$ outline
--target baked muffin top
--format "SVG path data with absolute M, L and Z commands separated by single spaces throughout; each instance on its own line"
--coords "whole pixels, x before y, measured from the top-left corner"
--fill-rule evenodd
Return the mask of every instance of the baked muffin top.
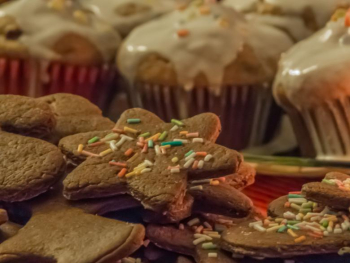
M 340 7 L 349 7 L 350 1 L 348 0 L 299 0 L 295 1 L 275 0 L 261 0 L 256 2 L 254 6 L 255 10 L 252 11 L 245 17 L 255 23 L 262 23 L 277 27 L 278 28 L 283 30 L 291 36 L 296 42 L 304 39 L 308 37 L 318 30 L 325 26 L 334 11 Z M 225 0 L 228 1 L 239 1 L 237 0 Z
M 122 36 L 126 36 L 133 28 L 170 11 L 174 10 L 177 6 L 190 0 L 83 0 L 81 2 L 85 8 L 91 11 L 99 17 L 113 26 Z
M 289 50 L 282 58 L 280 62 L 280 66 L 274 86 L 274 95 L 278 102 L 283 106 L 287 107 L 292 105 L 299 109 L 317 106 L 333 100 L 344 100 L 350 93 L 350 75 L 348 72 L 350 65 L 350 35 L 349 10 L 346 19 L 344 15 L 346 11 L 342 10 L 343 17 L 336 17 L 326 25 L 326 27 L 307 39 L 298 43 Z
M 281 53 L 289 48 L 292 44 L 291 39 L 281 31 L 265 25 L 252 24 L 246 21 L 242 15 L 231 8 L 218 4 L 199 4 L 195 2 L 183 9 L 176 10 L 158 19 L 142 25 L 134 30 L 126 39 L 119 52 L 118 62 L 121 72 L 131 81 L 137 80 L 149 83 L 165 85 L 182 85 L 189 91 L 195 86 L 203 86 L 208 87 L 216 93 L 220 93 L 221 85 L 246 84 L 260 84 L 272 80 L 277 62 Z
M 102 22 L 93 15 L 83 10 L 77 1 L 67 0 L 20 0 L 16 1 L 12 1 L 0 7 L 0 54 L 5 56 L 26 58 L 31 57 L 42 59 L 69 62 L 76 64 L 98 64 L 110 61 L 115 57 L 116 52 L 120 38 L 117 32 L 110 26 Z
M 322 28 L 329 20 L 333 12 L 339 7 L 344 7 L 349 6 L 350 2 L 349 0 L 296 0 L 292 1 L 280 0 L 262 0 L 268 7 L 267 8 L 276 13 L 277 12 L 287 15 L 296 15 L 302 17 L 312 16 L 315 21 L 318 28 Z

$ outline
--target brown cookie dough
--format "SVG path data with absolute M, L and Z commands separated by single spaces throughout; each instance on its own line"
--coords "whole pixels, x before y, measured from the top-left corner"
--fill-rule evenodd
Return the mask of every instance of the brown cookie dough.
M 250 165 L 246 163 L 242 163 L 239 168 L 237 172 L 235 174 L 224 177 L 225 179 L 224 183 L 228 184 L 229 186 L 233 187 L 238 190 L 242 190 L 246 187 L 252 185 L 255 181 L 256 170 Z
M 189 194 L 193 196 L 195 200 L 195 210 L 205 212 L 216 214 L 225 215 L 232 217 L 246 217 L 251 211 L 253 207 L 252 201 L 245 195 L 234 188 L 224 184 L 216 185 L 211 185 L 202 185 L 202 189 L 194 188 L 189 188 Z
M 0 241 L 1 243 L 10 238 L 16 235 L 21 228 L 22 226 L 12 222 L 6 222 L 0 226 Z
M 187 194 L 184 199 L 184 203 L 178 204 L 178 209 L 174 208 L 172 211 L 168 211 L 172 214 L 170 215 L 167 213 L 157 213 L 150 210 L 145 210 L 143 215 L 143 219 L 144 221 L 149 223 L 166 224 L 174 223 L 178 222 L 187 217 L 191 216 L 192 212 L 192 208 L 194 200 L 192 196 Z
M 35 99 L 27 97 L 14 95 L 0 95 L 0 128 L 4 131 L 35 137 L 42 138 L 50 134 L 56 124 L 55 116 L 48 105 Z
M 273 258 L 286 258 L 290 257 L 337 253 L 342 248 L 350 245 L 350 231 L 349 212 L 333 210 L 323 204 L 313 202 L 305 198 L 298 192 L 292 192 L 285 196 L 281 197 L 271 203 L 269 207 L 269 217 L 265 219 L 250 219 L 226 230 L 222 233 L 221 247 L 235 254 L 252 257 Z
M 118 221 L 87 214 L 79 209 L 63 207 L 49 212 L 35 214 L 26 225 L 22 228 L 20 232 L 0 245 L 0 262 L 65 262 L 88 263 L 113 263 L 129 255 L 135 251 L 143 244 L 144 232 L 143 226 L 139 225 L 129 224 Z
M 55 182 L 57 182 L 63 173 L 65 165 L 64 157 L 56 146 L 41 140 L 0 131 L 0 173 L 1 177 L 0 190 L 0 201 L 13 202 L 27 200 L 47 191 Z
M 203 249 L 201 244 L 197 245 L 193 245 L 194 237 L 194 232 L 186 228 L 182 230 L 177 229 L 171 226 L 165 226 L 149 225 L 146 229 L 146 235 L 153 243 L 162 248 L 168 250 L 193 257 L 197 263 L 235 263 L 236 261 L 229 255 L 222 251 L 216 249 L 210 250 Z M 210 258 L 208 253 L 216 253 L 217 257 Z M 217 243 L 214 240 L 213 243 Z
M 157 133 L 169 132 L 163 142 L 170 141 L 180 137 L 179 131 L 187 130 L 191 133 L 197 133 L 204 142 L 192 142 L 192 138 L 187 138 L 188 142 L 182 146 L 167 148 L 165 154 L 157 154 L 152 147 L 145 153 L 141 153 L 142 149 L 136 143 L 137 141 L 134 134 L 126 132 L 131 140 L 127 140 L 116 150 L 102 157 L 94 157 L 84 158 L 77 150 L 79 144 L 88 145 L 84 148 L 95 155 L 109 149 L 110 145 L 104 143 L 95 147 L 89 147 L 88 142 L 94 135 L 102 138 L 112 131 L 78 134 L 61 139 L 60 148 L 71 159 L 73 155 L 76 159 L 86 160 L 68 175 L 64 182 L 64 194 L 68 199 L 75 200 L 87 198 L 97 198 L 129 193 L 142 203 L 145 208 L 161 213 L 166 212 L 171 215 L 173 211 L 178 211 L 179 207 L 184 201 L 187 185 L 187 179 L 195 180 L 233 174 L 237 172 L 242 161 L 242 156 L 237 152 L 213 143 L 218 135 L 220 128 L 220 123 L 217 116 L 213 114 L 201 114 L 189 119 L 183 120 L 183 126 L 174 131 L 170 131 L 175 125 L 163 122 L 153 114 L 147 111 L 139 109 L 132 109 L 125 112 L 121 117 L 116 126 L 117 129 L 122 129 L 126 126 L 142 133 L 149 132 L 151 137 Z M 127 173 L 131 172 L 139 165 L 147 160 L 152 163 L 151 170 L 144 175 L 125 177 L 116 176 L 122 168 L 108 164 L 113 160 L 127 164 Z M 205 163 L 200 155 L 198 159 L 203 161 L 203 167 L 199 169 L 195 168 L 192 164 L 185 168 L 186 163 L 185 156 L 190 150 L 197 152 L 204 152 L 214 157 Z M 141 124 L 127 124 L 127 120 L 137 118 L 141 119 Z M 180 165 L 179 171 L 174 173 L 167 167 Z M 126 156 L 126 152 L 131 149 L 134 155 Z M 172 158 L 178 157 L 178 162 L 174 165 Z M 124 140 L 123 133 L 120 140 Z
M 350 243 L 350 233 L 346 232 L 340 235 L 334 235 L 321 239 L 317 239 L 309 237 L 302 243 L 296 243 L 292 237 L 285 233 L 283 234 L 274 232 L 268 233 L 261 233 L 249 227 L 249 221 L 240 224 L 225 231 L 222 235 L 221 248 L 235 254 L 254 257 L 273 258 L 285 258 L 297 256 L 336 253 L 343 247 Z M 307 231 L 298 231 L 297 233 L 299 237 L 303 235 L 307 236 Z
M 283 217 L 283 214 L 287 211 L 293 211 L 293 209 L 285 207 L 285 204 L 288 200 L 288 196 L 283 196 L 276 199 L 269 204 L 268 209 L 268 215 L 274 217 Z
M 340 173 L 332 172 L 327 174 L 322 182 L 313 182 L 303 185 L 302 190 L 303 195 L 308 199 L 331 207 L 337 209 L 344 210 L 348 210 L 350 207 L 350 186 L 345 186 L 347 187 L 342 186 L 343 182 L 350 182 L 350 176 Z M 339 187 L 337 183 L 341 184 Z
M 43 102 L 48 104 L 55 115 L 57 122 L 56 126 L 48 140 L 56 144 L 64 137 L 75 134 L 91 131 L 105 130 L 112 129 L 115 124 L 107 118 L 103 117 L 100 109 L 85 98 L 76 95 L 63 93 L 59 93 L 39 98 L 38 101 Z

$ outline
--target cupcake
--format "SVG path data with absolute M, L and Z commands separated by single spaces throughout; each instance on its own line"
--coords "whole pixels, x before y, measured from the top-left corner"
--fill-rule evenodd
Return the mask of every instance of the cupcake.
M 101 21 L 93 15 L 83 10 L 77 1 L 65 0 L 16 0 L 0 7 L 0 76 L 1 80 L 0 87 L 0 93 L 11 93 L 35 96 L 39 96 L 59 92 L 76 93 L 85 97 L 96 100 L 103 91 L 113 72 L 109 67 L 115 56 L 120 40 L 119 34 L 110 26 Z M 97 86 L 101 89 L 96 90 Z
M 271 25 L 281 29 L 288 33 L 296 42 L 306 38 L 324 26 L 330 18 L 333 12 L 340 7 L 348 7 L 350 4 L 350 0 L 300 0 L 296 1 L 276 0 L 261 0 L 256 6 L 255 4 L 256 10 L 248 15 L 247 18 L 257 23 L 263 23 Z
M 350 10 L 345 17 L 345 11 L 338 11 L 336 16 L 322 30 L 291 48 L 282 58 L 274 86 L 274 95 L 277 101 L 290 116 L 301 149 L 304 156 L 322 158 L 343 158 L 348 159 L 350 155 L 350 108 L 349 104 L 350 90 L 350 76 L 348 72 L 348 66 L 350 66 L 350 25 L 349 20 Z
M 144 24 L 132 31 L 123 43 L 119 51 L 117 60 L 119 68 L 130 84 L 130 91 L 135 105 L 141 106 L 156 113 L 164 119 L 177 118 L 183 118 L 207 111 L 215 112 L 222 118 L 224 135 L 220 138 L 223 144 L 240 149 L 263 142 L 264 137 L 273 99 L 270 85 L 277 69 L 277 62 L 281 53 L 289 48 L 293 43 L 289 37 L 281 31 L 269 26 L 248 23 L 241 14 L 232 9 L 219 4 L 200 4 L 196 1 L 184 9 L 174 11 L 158 19 Z
M 137 26 L 171 11 L 177 6 L 190 1 L 182 0 L 85 0 L 81 2 L 85 7 L 87 9 L 91 11 L 99 17 L 107 22 L 111 25 L 124 37 L 129 34 L 131 30 Z

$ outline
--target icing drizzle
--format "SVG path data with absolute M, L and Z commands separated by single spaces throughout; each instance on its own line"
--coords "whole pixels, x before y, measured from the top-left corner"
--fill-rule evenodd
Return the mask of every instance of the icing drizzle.
M 284 14 L 291 15 L 296 15 L 301 16 L 307 7 L 311 8 L 316 17 L 319 26 L 322 27 L 325 25 L 330 18 L 332 14 L 337 8 L 341 6 L 350 4 L 350 0 L 292 0 L 294 1 L 286 0 L 264 0 L 266 3 L 271 4 L 280 8 Z
M 307 39 L 297 44 L 286 53 L 281 59 L 279 72 L 276 77 L 274 91 L 276 99 L 279 100 L 281 91 L 293 105 L 299 109 L 312 105 L 323 103 L 327 100 L 331 100 L 344 98 L 344 94 L 350 95 L 350 76 L 348 73 L 350 66 L 350 32 L 349 27 L 345 26 L 344 17 L 335 21 L 329 22 L 326 27 Z
M 85 37 L 98 48 L 103 58 L 107 62 L 114 58 L 118 46 L 120 42 L 120 38 L 117 32 L 108 25 L 100 21 L 94 16 L 84 12 L 76 1 L 64 0 L 54 0 L 50 1 L 42 0 L 19 0 L 8 3 L 0 8 L 0 17 L 9 16 L 14 18 L 21 29 L 22 33 L 18 40 L 22 44 L 27 47 L 31 55 L 36 58 L 52 60 L 62 60 L 61 56 L 52 50 L 52 46 L 62 37 L 66 34 L 75 33 L 80 36 Z
M 258 0 L 224 0 L 223 3 L 223 5 L 231 7 L 240 12 L 244 12 L 249 11 L 253 8 L 254 4 L 258 3 Z
M 226 67 L 235 60 L 245 44 L 251 45 L 263 66 L 267 57 L 272 57 L 277 60 L 280 54 L 291 46 L 292 42 L 288 36 L 276 29 L 265 25 L 255 25 L 247 22 L 242 15 L 231 9 L 218 4 L 199 5 L 194 4 L 183 10 L 177 10 L 157 20 L 149 22 L 135 29 L 126 40 L 119 53 L 120 70 L 130 81 L 134 80 L 139 63 L 148 54 L 156 53 L 169 60 L 173 65 L 176 71 L 179 84 L 190 90 L 194 84 L 194 78 L 201 73 L 205 75 L 210 85 L 211 90 L 215 93 L 220 93 L 220 87 Z
M 173 10 L 180 1 L 181 0 L 82 0 L 81 2 L 85 7 L 110 24 L 119 32 L 124 36 L 125 36 L 135 27 L 161 15 L 169 12 Z M 138 10 L 133 13 L 129 13 L 127 9 L 133 9 Z

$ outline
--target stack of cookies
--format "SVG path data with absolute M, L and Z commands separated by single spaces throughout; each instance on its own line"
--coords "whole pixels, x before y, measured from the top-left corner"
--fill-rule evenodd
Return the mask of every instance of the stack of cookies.
M 123 113 L 116 124 L 103 117 L 99 109 L 81 97 L 65 94 L 57 94 L 38 99 L 6 95 L 0 95 L 0 153 L 1 157 L 0 174 L 3 178 L 0 182 L 1 226 L 0 262 L 51 262 L 64 263 L 69 262 L 86 263 L 119 262 L 165 262 L 191 260 L 177 255 L 182 254 L 192 257 L 198 262 L 218 262 L 232 259 L 219 249 L 220 233 L 235 222 L 258 217 L 251 200 L 239 191 L 254 182 L 255 170 L 245 163 L 239 152 L 214 144 L 222 128 L 216 115 L 207 113 L 183 120 L 172 120 L 167 124 L 150 112 L 140 109 L 131 109 Z M 113 211 L 113 218 L 99 217 Z M 169 254 L 157 247 L 177 252 Z M 180 232 L 179 240 L 174 235 Z M 190 239 L 181 238 L 187 234 Z M 198 237 L 193 244 L 192 237 Z M 191 244 L 183 244 L 189 240 Z M 119 221 L 114 218 L 128 221 Z

